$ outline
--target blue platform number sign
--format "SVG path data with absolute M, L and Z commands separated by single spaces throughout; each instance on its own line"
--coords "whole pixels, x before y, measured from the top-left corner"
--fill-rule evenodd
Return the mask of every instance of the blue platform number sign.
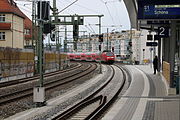
M 166 27 L 162 26 L 158 28 L 158 33 L 159 37 L 164 38 L 170 37 L 169 36 L 169 27 Z

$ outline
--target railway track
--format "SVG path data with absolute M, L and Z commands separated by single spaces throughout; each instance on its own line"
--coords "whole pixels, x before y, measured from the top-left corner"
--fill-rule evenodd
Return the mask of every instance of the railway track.
M 122 90 L 125 84 L 126 78 L 125 73 L 122 68 L 121 68 L 118 66 L 111 66 L 113 73 L 110 79 L 101 87 L 95 92 L 88 97 L 84 99 L 84 100 L 73 106 L 67 110 L 60 114 L 59 114 L 52 118 L 52 120 L 96 120 L 101 117 L 101 116 L 107 109 L 115 100 L 118 95 Z M 121 73 L 122 76 L 120 77 L 123 77 L 121 81 L 118 81 L 119 75 Z M 116 72 L 118 71 L 116 70 L 121 70 L 121 72 Z M 114 86 L 117 85 L 116 87 Z M 109 90 L 110 89 L 112 90 Z
M 93 71 L 97 68 L 97 65 L 95 64 L 90 64 L 90 65 L 82 70 L 79 70 L 73 74 L 69 74 L 68 76 L 63 76 L 62 78 L 58 78 L 58 77 L 55 79 L 54 80 L 45 82 L 45 90 L 47 91 L 51 89 L 53 89 L 59 86 L 61 86 L 65 84 L 73 81 L 77 79 L 86 75 L 87 75 Z M 29 88 L 25 88 L 25 89 L 14 92 L 8 93 L 10 94 L 1 95 L 0 98 L 0 105 L 9 104 L 11 102 L 16 101 L 23 98 L 28 96 L 32 96 L 33 92 L 33 88 L 31 87 Z
M 21 84 L 27 82 L 29 82 L 33 81 L 38 80 L 39 76 L 40 75 L 36 75 L 34 76 L 25 78 L 14 80 L 2 82 L 0 84 L 0 88 L 7 87 L 14 85 Z M 64 73 L 72 70 L 80 68 L 82 65 L 83 64 L 77 64 L 77 63 L 73 65 L 73 67 L 63 70 L 57 71 L 52 72 L 44 74 L 44 77 L 54 76 L 55 75 Z

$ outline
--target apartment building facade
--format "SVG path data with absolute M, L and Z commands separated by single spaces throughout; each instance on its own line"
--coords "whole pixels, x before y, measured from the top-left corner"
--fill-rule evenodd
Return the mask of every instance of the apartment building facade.
M 19 48 L 23 48 L 28 44 L 30 44 L 31 43 L 26 41 L 31 41 L 31 37 L 32 25 L 31 20 L 23 13 L 21 11 L 18 7 L 16 3 L 12 0 L 0 0 L 0 47 L 4 47 Z
M 103 41 L 101 44 L 101 51 L 107 50 L 112 51 L 113 51 L 116 56 L 117 59 L 125 60 L 130 59 L 131 54 L 133 59 L 135 58 L 136 61 L 140 61 L 140 56 L 139 51 L 141 50 L 140 41 L 140 32 L 135 30 L 129 31 L 131 30 L 125 30 L 127 31 L 115 32 L 107 33 L 103 33 Z M 79 39 L 78 44 L 78 48 L 77 52 L 99 52 L 99 44 L 100 46 L 99 39 L 99 35 L 97 34 L 93 34 L 95 35 L 85 36 L 81 36 Z M 131 41 L 131 45 L 130 43 Z

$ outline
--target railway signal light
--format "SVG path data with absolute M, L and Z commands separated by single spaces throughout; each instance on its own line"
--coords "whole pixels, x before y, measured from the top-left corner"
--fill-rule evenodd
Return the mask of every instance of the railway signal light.
M 129 46 L 132 46 L 132 42 L 129 42 Z
M 153 39 L 153 35 L 147 35 L 147 40 L 148 40 L 152 41 Z
M 48 1 L 38 1 L 37 8 L 38 9 L 37 12 L 38 12 L 37 15 L 38 19 L 47 20 L 51 19 L 50 18 L 50 2 Z
M 103 34 L 100 34 L 99 37 L 99 42 L 103 42 Z
M 112 47 L 112 52 L 114 52 L 114 47 Z
M 99 45 L 99 51 L 101 51 L 101 45 Z
M 50 23 L 45 23 L 43 29 L 43 33 L 46 34 L 51 33 L 51 30 L 55 29 L 55 25 L 53 25 Z
M 55 34 L 53 34 L 55 33 L 51 34 L 51 41 L 55 41 Z
M 73 28 L 73 38 L 78 38 L 79 25 L 78 27 L 78 25 L 74 25 Z

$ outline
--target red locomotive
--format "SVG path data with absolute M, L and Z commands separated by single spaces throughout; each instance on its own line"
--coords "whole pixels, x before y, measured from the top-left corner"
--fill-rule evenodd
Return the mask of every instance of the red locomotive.
M 111 64 L 114 63 L 115 59 L 115 56 L 113 52 L 102 52 L 101 57 L 101 61 L 107 63 Z
M 74 61 L 75 60 L 81 60 L 81 56 L 80 53 L 75 53 Z
M 86 53 L 86 61 L 92 61 L 92 57 L 91 53 Z
M 69 53 L 68 55 L 70 60 L 74 60 L 89 61 L 94 61 L 98 62 L 100 61 L 104 63 L 113 64 L 115 60 L 115 56 L 113 52 L 108 51 L 104 51 L 100 54 L 101 53 Z

